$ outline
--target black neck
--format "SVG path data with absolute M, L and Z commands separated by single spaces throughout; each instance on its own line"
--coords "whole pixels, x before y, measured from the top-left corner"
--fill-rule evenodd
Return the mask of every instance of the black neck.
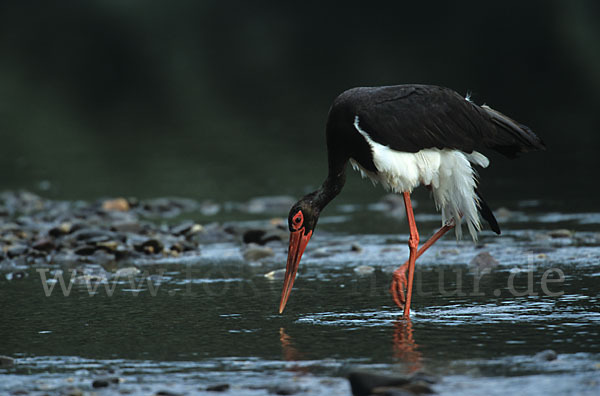
M 319 189 L 315 193 L 314 201 L 320 211 L 334 198 L 340 193 L 345 183 L 346 178 L 345 171 L 345 165 L 335 170 L 331 169 L 328 176 Z

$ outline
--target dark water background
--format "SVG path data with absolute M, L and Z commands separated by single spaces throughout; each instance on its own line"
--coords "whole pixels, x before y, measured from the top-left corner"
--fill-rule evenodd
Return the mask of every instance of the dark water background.
M 172 195 L 215 200 L 243 200 L 256 195 L 299 194 L 325 177 L 324 126 L 329 106 L 336 95 L 351 87 L 416 83 L 444 85 L 489 105 L 528 125 L 542 137 L 550 149 L 544 154 L 529 155 L 518 161 L 496 161 L 483 173 L 484 187 L 492 201 L 506 195 L 562 200 L 566 206 L 590 202 L 598 189 L 590 179 L 600 164 L 596 151 L 599 147 L 600 53 L 599 5 L 593 1 L 507 1 L 484 4 L 472 0 L 458 4 L 390 2 L 368 5 L 362 2 L 282 4 L 206 1 L 182 1 L 168 5 L 138 1 L 67 1 L 57 5 L 45 2 L 1 2 L 0 7 L 0 85 L 3 94 L 0 103 L 0 183 L 4 189 L 27 188 L 55 197 L 92 199 L 116 195 L 147 197 Z M 349 186 L 350 197 L 366 189 Z
M 317 186 L 325 175 L 324 125 L 329 105 L 338 93 L 355 86 L 419 83 L 445 85 L 508 114 L 538 132 L 550 149 L 512 161 L 491 154 L 492 166 L 481 172 L 482 189 L 493 209 L 508 207 L 514 215 L 502 221 L 504 237 L 484 236 L 481 244 L 501 265 L 481 286 L 484 296 L 472 295 L 473 277 L 469 263 L 480 249 L 448 236 L 419 261 L 420 286 L 434 294 L 417 296 L 411 323 L 402 322 L 387 293 L 392 270 L 407 255 L 405 222 L 369 211 L 368 203 L 377 201 L 384 193 L 352 174 L 342 195 L 330 206 L 308 251 L 285 315 L 275 314 L 282 281 L 263 278 L 285 262 L 285 245 L 274 247 L 275 257 L 259 264 L 244 262 L 237 245 L 208 245 L 190 262 L 131 263 L 152 274 L 163 273 L 157 296 L 122 280 L 111 298 L 102 289 L 93 297 L 77 284 L 68 298 L 57 289 L 47 298 L 34 268 L 19 283 L 0 275 L 0 354 L 17 356 L 18 366 L 0 371 L 0 394 L 22 388 L 34 394 L 59 393 L 70 384 L 89 392 L 92 379 L 108 375 L 127 379 L 121 388 L 140 395 L 163 390 L 192 394 L 218 383 L 232 384 L 231 394 L 267 394 L 280 384 L 311 394 L 348 394 L 349 387 L 343 376 L 358 367 L 381 373 L 405 374 L 422 369 L 443 379 L 433 388 L 441 394 L 598 394 L 600 351 L 598 182 L 600 135 L 600 8 L 596 1 L 560 1 L 332 3 L 310 2 L 281 4 L 249 2 L 187 1 L 165 4 L 136 1 L 9 2 L 0 2 L 0 186 L 2 190 L 27 189 L 49 198 L 94 200 L 114 196 L 158 197 L 180 196 L 226 204 L 264 195 L 300 195 Z M 416 192 L 421 235 L 429 235 L 440 222 L 425 192 Z M 541 275 L 551 267 L 564 272 L 563 295 L 552 298 L 540 292 Z M 507 279 L 518 271 L 517 285 L 524 289 L 531 267 L 538 295 L 515 297 L 508 292 Z M 209 217 L 194 212 L 188 217 L 200 222 L 250 220 L 232 211 Z M 577 231 L 575 237 L 552 239 L 546 233 L 559 227 Z M 548 362 L 534 356 L 547 348 L 558 352 L 558 359 Z M 455 290 L 460 277 L 466 296 L 445 295 L 439 290 Z M 376 272 L 361 276 L 353 270 L 360 265 L 371 265 Z M 352 242 L 364 247 L 361 254 L 349 253 Z

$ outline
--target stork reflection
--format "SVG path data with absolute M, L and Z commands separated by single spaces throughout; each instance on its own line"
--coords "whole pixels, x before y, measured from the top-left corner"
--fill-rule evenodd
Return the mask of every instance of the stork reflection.
M 418 344 L 414 341 L 412 323 L 410 319 L 403 318 L 394 322 L 392 338 L 392 356 L 397 359 L 407 364 L 408 371 L 412 373 L 422 369 L 422 355 L 418 348 Z M 279 329 L 279 339 L 281 344 L 284 361 L 297 361 L 306 359 L 304 354 L 295 347 L 292 337 L 288 335 L 283 327 Z M 306 368 L 294 367 L 292 371 L 306 371 Z
M 412 323 L 410 317 L 397 320 L 394 324 L 393 343 L 393 356 L 397 359 L 407 363 L 409 372 L 415 372 L 422 369 L 422 355 L 420 351 L 418 351 L 418 344 L 414 341 Z

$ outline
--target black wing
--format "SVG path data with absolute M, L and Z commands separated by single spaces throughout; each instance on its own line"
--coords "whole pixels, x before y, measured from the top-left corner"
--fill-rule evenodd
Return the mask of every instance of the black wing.
M 468 153 L 483 147 L 493 149 L 509 157 L 514 157 L 521 153 L 545 148 L 543 142 L 529 128 L 486 106 L 479 106 L 467 100 L 452 90 L 443 87 L 422 85 L 401 85 L 384 87 L 354 88 L 343 93 L 335 101 L 330 112 L 330 118 L 344 117 L 346 126 L 350 118 L 358 117 L 359 126 L 376 142 L 399 151 L 414 152 L 427 148 L 446 148 L 457 149 Z

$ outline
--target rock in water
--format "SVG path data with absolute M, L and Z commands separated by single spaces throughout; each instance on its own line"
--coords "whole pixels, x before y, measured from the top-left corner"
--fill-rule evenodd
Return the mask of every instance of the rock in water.
M 375 388 L 388 387 L 397 387 L 406 385 L 410 382 L 409 379 L 402 377 L 397 377 L 385 376 L 364 372 L 356 371 L 350 373 L 349 378 L 353 396 L 370 396 Z
M 569 238 L 573 236 L 574 232 L 570 230 L 566 229 L 557 229 L 549 232 L 548 231 L 548 235 L 552 238 Z
M 283 280 L 285 276 L 286 269 L 280 269 L 272 271 L 271 271 L 265 274 L 264 277 L 270 280 Z
M 219 384 L 217 385 L 210 386 L 206 388 L 207 391 L 218 392 L 223 392 L 229 389 L 231 385 L 227 384 Z
M 371 266 L 367 265 L 361 265 L 355 268 L 354 267 L 354 272 L 359 275 L 368 275 L 372 274 L 375 270 L 375 268 Z
M 544 361 L 552 361 L 557 359 L 557 353 L 553 350 L 548 349 L 538 353 L 535 356 L 536 359 Z
M 257 261 L 261 259 L 274 256 L 274 253 L 272 249 L 268 247 L 263 247 L 252 244 L 250 244 L 247 249 L 243 252 L 243 256 L 246 261 Z
M 14 365 L 14 358 L 7 356 L 0 355 L 0 368 L 2 368 L 9 367 Z
M 99 388 L 108 387 L 109 385 L 109 381 L 104 379 L 98 379 L 93 381 L 92 386 L 95 388 Z
M 491 270 L 499 265 L 498 261 L 493 258 L 489 252 L 481 252 L 472 259 L 470 263 L 471 267 L 476 271 L 480 273 L 487 273 L 491 272 Z
M 105 211 L 128 211 L 130 208 L 129 202 L 124 198 L 115 198 L 117 199 L 107 200 L 102 203 L 102 209 Z

